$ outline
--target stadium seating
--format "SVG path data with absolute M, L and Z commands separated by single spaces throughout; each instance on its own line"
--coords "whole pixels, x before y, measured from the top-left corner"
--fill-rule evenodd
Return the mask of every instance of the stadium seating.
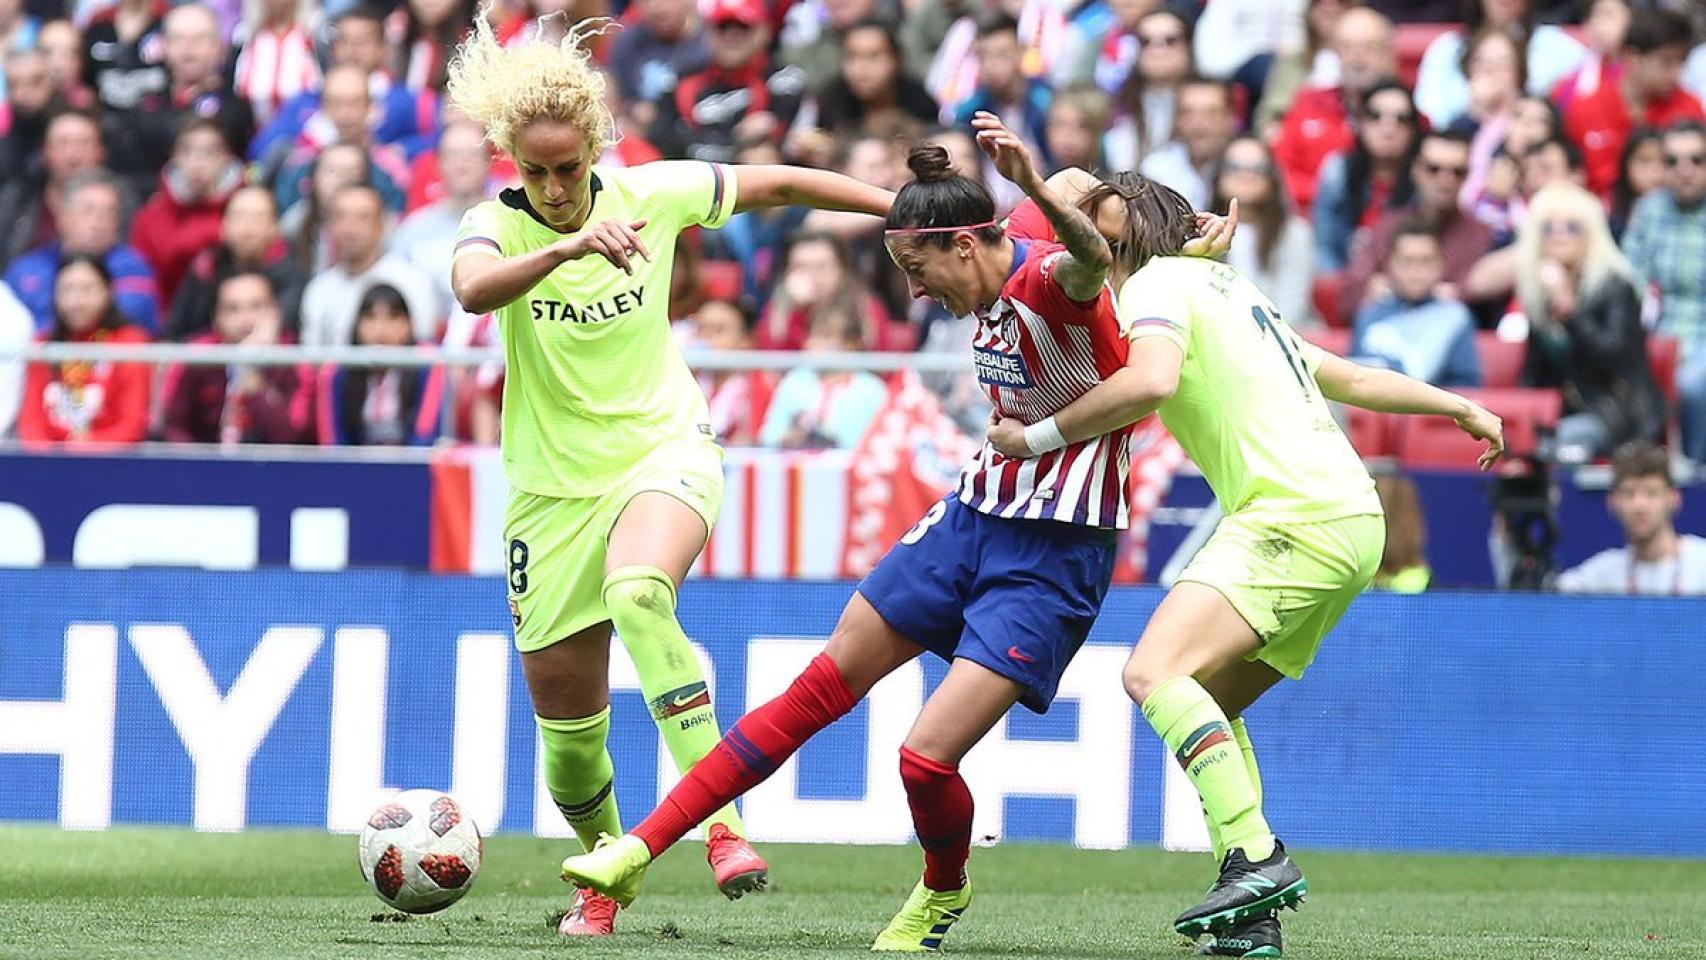
M 1412 23 L 1396 25 L 1393 40 L 1399 78 L 1406 88 L 1414 89 L 1421 59 L 1428 45 L 1441 34 L 1460 28 L 1456 23 Z
M 1323 350 L 1341 356 L 1346 356 L 1352 340 L 1352 332 L 1348 329 L 1324 327 L 1318 327 L 1307 331 L 1299 331 L 1304 339 Z
M 1312 284 L 1312 303 L 1319 317 L 1323 322 L 1332 326 L 1343 326 L 1338 310 L 1341 282 L 1338 274 L 1323 274 L 1315 277 Z
M 699 266 L 702 288 L 708 300 L 737 300 L 742 292 L 744 281 L 741 263 L 729 261 L 705 260 Z
M 1397 415 L 1378 412 L 1347 406 L 1345 410 L 1347 434 L 1357 452 L 1365 458 L 1389 457 L 1395 454 L 1400 424 L 1404 418 Z
M 1667 402 L 1674 409 L 1677 397 L 1677 379 L 1679 360 L 1679 344 L 1676 338 L 1671 336 L 1654 334 L 1647 337 L 1647 351 L 1653 375 Z
M 1440 417 L 1405 417 L 1400 420 L 1397 430 L 1396 452 L 1404 466 L 1411 468 L 1460 469 L 1472 467 L 1483 448 L 1482 444 L 1466 435 L 1450 420 Z M 1556 390 L 1508 389 L 1465 390 L 1460 392 L 1489 409 L 1503 420 L 1508 454 L 1521 456 L 1534 453 L 1539 429 L 1556 425 L 1561 412 L 1562 398 Z
M 1475 346 L 1482 374 L 1482 386 L 1488 388 L 1511 388 L 1518 387 L 1527 352 L 1526 342 L 1511 342 L 1503 340 L 1491 332 L 1478 332 L 1475 336 Z

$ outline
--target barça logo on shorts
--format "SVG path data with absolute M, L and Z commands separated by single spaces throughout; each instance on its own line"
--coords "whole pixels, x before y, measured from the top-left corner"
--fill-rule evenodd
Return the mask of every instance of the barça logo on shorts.
M 1019 352 L 1008 353 L 981 347 L 975 347 L 973 353 L 974 364 L 979 382 L 989 386 L 1016 389 L 1029 389 L 1034 385 L 1023 357 Z
M 508 603 L 513 622 L 515 628 L 520 629 L 522 622 L 522 615 L 520 611 L 518 602 L 516 598 L 510 596 Z

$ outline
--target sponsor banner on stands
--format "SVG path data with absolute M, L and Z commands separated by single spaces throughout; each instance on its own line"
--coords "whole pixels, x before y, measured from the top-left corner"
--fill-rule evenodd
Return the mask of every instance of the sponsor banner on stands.
M 511 640 L 503 580 L 418 573 L 47 569 L 0 570 L 0 820 L 39 820 L 85 830 L 124 824 L 181 824 L 216 832 L 277 825 L 355 832 L 373 807 L 399 788 L 454 790 L 485 830 L 564 837 L 569 832 L 541 786 L 535 729 Z M 1309 847 L 1706 856 L 1706 740 L 1696 735 L 1698 699 L 1674 678 L 1706 674 L 1693 601 L 1438 594 L 1364 597 L 1355 604 L 1307 676 L 1247 714 L 1261 759 L 1269 819 L 1289 842 Z M 1120 685 L 1121 666 L 1162 592 L 1116 587 L 1047 715 L 1015 708 L 961 764 L 977 801 L 976 837 L 1073 843 L 1084 847 L 1197 846 L 1203 831 L 1182 778 Z M 927 656 L 900 669 L 742 801 L 755 840 L 904 844 L 912 832 L 895 755 L 920 706 L 946 673 L 943 663 Z M 681 622 L 704 664 L 721 724 L 779 693 L 822 647 L 852 589 L 849 584 L 697 580 L 682 590 Z M 611 645 L 612 740 L 621 806 L 632 819 L 648 811 L 675 778 L 620 643 Z M 1511 698 L 1520 698 L 1524 731 L 1521 769 L 1511 768 Z

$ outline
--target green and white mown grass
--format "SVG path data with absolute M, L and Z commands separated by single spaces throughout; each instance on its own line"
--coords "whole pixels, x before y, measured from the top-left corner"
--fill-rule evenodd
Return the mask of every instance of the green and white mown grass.
M 915 849 L 771 845 L 763 848 L 773 867 L 773 889 L 732 904 L 715 894 L 698 845 L 682 844 L 652 869 L 640 902 L 620 917 L 617 938 L 564 943 L 553 930 L 568 895 L 554 874 L 568 844 L 502 836 L 488 840 L 485 868 L 470 896 L 441 914 L 400 921 L 363 887 L 355 864 L 355 838 L 297 831 L 210 835 L 167 829 L 74 834 L 36 826 L 0 826 L 0 848 L 9 852 L 0 879 L 0 959 L 103 958 L 318 960 L 381 958 L 807 958 L 860 956 L 919 876 Z M 1297 850 L 1312 891 L 1302 913 L 1285 913 L 1286 956 L 1324 960 L 1434 960 L 1706 958 L 1706 863 L 1324 854 Z M 1028 958 L 1183 958 L 1191 946 L 1171 932 L 1170 920 L 1210 882 L 1208 858 L 1151 851 L 1089 852 L 1049 846 L 1012 845 L 974 850 L 975 903 L 947 940 L 950 953 L 966 956 Z

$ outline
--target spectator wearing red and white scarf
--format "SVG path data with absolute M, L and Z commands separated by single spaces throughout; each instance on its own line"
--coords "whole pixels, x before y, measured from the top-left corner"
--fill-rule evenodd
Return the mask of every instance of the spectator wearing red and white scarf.
M 264 126 L 286 101 L 303 93 L 319 90 L 321 75 L 304 15 L 308 8 L 298 0 L 263 0 L 255 10 L 256 17 L 244 26 L 236 61 L 234 89 L 249 102 L 257 125 Z

